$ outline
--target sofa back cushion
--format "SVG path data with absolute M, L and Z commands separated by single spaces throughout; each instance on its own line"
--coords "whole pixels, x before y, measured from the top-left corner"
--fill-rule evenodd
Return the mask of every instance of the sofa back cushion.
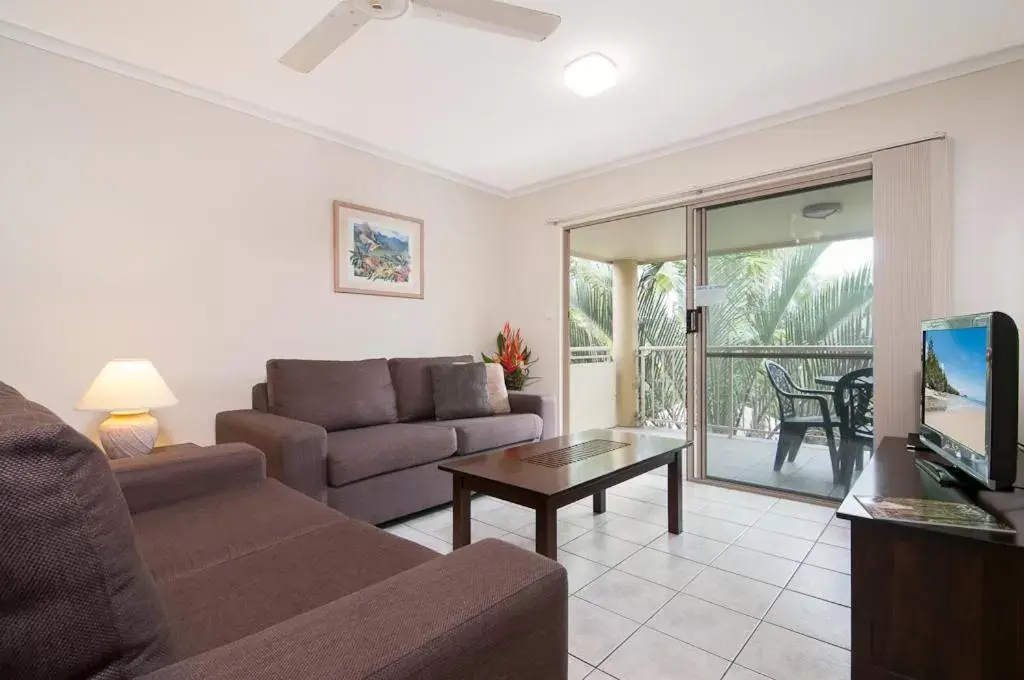
M 0 613 L 0 675 L 18 679 L 85 678 L 133 678 L 171 662 L 168 626 L 153 580 L 137 551 L 131 517 L 104 454 L 93 444 L 44 407 L 29 401 L 0 382 Z
M 473 418 L 493 415 L 493 410 L 489 401 L 487 385 L 487 374 L 484 363 L 467 363 L 463 364 L 438 364 L 430 366 L 436 419 L 440 421 L 462 418 Z
M 429 366 L 440 364 L 449 364 L 459 362 L 473 362 L 473 357 L 469 355 L 456 356 L 411 358 L 391 358 L 388 363 L 396 396 L 398 418 L 400 422 L 408 422 L 435 419 L 432 379 Z
M 319 425 L 330 431 L 395 422 L 397 418 L 395 394 L 386 359 L 373 359 L 358 361 L 274 360 L 267 361 L 268 410 L 274 414 Z

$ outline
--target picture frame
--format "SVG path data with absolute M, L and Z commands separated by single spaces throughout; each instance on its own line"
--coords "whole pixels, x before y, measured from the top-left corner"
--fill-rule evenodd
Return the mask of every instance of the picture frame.
M 420 219 L 343 201 L 333 201 L 333 274 L 334 292 L 424 299 L 424 222 Z

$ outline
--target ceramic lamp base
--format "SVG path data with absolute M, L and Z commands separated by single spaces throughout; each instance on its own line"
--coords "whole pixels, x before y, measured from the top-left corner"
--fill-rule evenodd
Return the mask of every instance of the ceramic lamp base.
M 142 456 L 148 454 L 154 447 L 158 431 L 158 422 L 148 411 L 114 412 L 99 427 L 99 437 L 103 448 L 109 458 L 114 459 Z

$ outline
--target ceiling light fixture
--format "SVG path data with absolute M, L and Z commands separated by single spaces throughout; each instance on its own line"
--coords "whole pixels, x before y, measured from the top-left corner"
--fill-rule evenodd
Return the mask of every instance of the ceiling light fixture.
M 842 211 L 842 204 L 838 202 L 826 202 L 807 205 L 802 210 L 803 218 L 823 220 Z
M 565 66 L 564 80 L 567 87 L 575 93 L 584 97 L 592 97 L 614 86 L 617 81 L 617 67 L 611 59 L 600 53 L 594 52 L 575 59 Z

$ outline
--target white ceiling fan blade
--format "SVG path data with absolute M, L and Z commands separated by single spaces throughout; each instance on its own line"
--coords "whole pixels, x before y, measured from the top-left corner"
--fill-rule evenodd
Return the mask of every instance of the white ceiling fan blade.
M 279 59 L 280 63 L 302 73 L 309 73 L 370 20 L 371 16 L 355 9 L 348 0 L 343 0 L 326 16 Z
M 412 6 L 418 16 L 439 20 L 539 42 L 547 38 L 561 24 L 561 16 L 492 0 L 412 0 Z

